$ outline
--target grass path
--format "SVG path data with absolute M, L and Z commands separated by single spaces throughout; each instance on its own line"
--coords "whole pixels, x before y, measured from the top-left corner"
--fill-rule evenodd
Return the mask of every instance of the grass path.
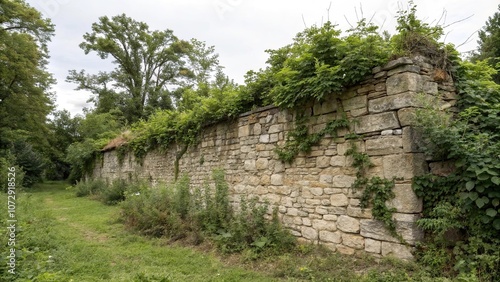
M 201 253 L 188 248 L 166 245 L 162 239 L 150 239 L 135 235 L 125 230 L 123 225 L 117 221 L 119 211 L 118 207 L 106 206 L 99 202 L 84 198 L 76 198 L 73 192 L 64 190 L 66 185 L 62 183 L 48 183 L 38 187 L 31 193 L 23 195 L 24 199 L 18 202 L 24 215 L 22 220 L 29 225 L 44 223 L 35 229 L 27 228 L 23 235 L 24 245 L 31 245 L 45 238 L 46 243 L 51 246 L 45 255 L 49 254 L 49 264 L 44 261 L 26 263 L 24 267 L 20 261 L 19 268 L 28 275 L 31 271 L 22 267 L 46 268 L 46 273 L 34 270 L 31 279 L 38 279 L 37 281 L 163 281 L 274 281 L 276 280 L 263 274 L 225 265 L 213 256 Z

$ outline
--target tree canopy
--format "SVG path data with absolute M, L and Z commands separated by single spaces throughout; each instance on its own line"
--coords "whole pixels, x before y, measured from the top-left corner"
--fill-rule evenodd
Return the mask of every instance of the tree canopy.
M 489 17 L 487 22 L 485 26 L 479 32 L 478 51 L 473 57 L 474 60 L 487 60 L 490 66 L 498 70 L 500 69 L 500 4 L 498 7 L 498 11 L 495 12 L 493 16 Z M 493 75 L 494 81 L 498 84 L 500 84 L 500 74 L 498 73 Z
M 46 137 L 49 133 L 46 122 L 47 115 L 53 110 L 53 98 L 50 88 L 55 81 L 46 68 L 48 57 L 47 44 L 54 32 L 54 25 L 47 19 L 43 19 L 40 13 L 22 0 L 0 0 L 0 138 L 0 153 L 1 163 L 12 165 L 16 164 L 23 168 L 26 174 L 25 181 L 26 185 L 32 184 L 42 175 L 44 164 L 44 151 L 50 147 Z
M 50 87 L 55 82 L 51 75 L 46 69 L 48 54 L 46 45 L 55 30 L 49 19 L 43 19 L 39 12 L 21 0 L 10 1 L 0 0 L 0 7 L 2 11 L 0 15 L 0 131 L 0 148 L 6 148 L 14 131 L 30 132 L 29 137 L 36 140 L 37 144 L 43 144 L 46 131 L 45 123 L 47 114 L 52 110 L 53 105 Z
M 217 56 L 213 52 L 213 47 L 207 47 L 204 43 L 194 39 L 190 41 L 181 40 L 174 36 L 173 31 L 168 29 L 161 31 L 151 31 L 146 23 L 136 21 L 123 14 L 110 18 L 106 16 L 99 18 L 99 22 L 92 24 L 92 33 L 87 33 L 83 36 L 85 41 L 80 44 L 85 53 L 95 52 L 102 59 L 112 58 L 115 69 L 110 72 L 100 72 L 96 74 L 88 74 L 84 71 L 71 70 L 67 80 L 78 84 L 77 89 L 88 90 L 94 94 L 93 100 L 98 112 L 106 112 L 114 108 L 120 109 L 129 123 L 148 116 L 157 109 L 172 109 L 175 103 L 181 96 L 174 91 L 181 87 L 188 87 L 207 80 L 210 73 L 215 70 L 218 64 Z

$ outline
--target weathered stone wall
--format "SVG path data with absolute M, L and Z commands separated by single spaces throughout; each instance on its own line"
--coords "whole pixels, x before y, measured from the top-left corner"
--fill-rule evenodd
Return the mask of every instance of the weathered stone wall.
M 411 248 L 402 244 L 388 233 L 381 222 L 373 219 L 370 208 L 360 209 L 360 192 L 352 189 L 351 185 L 355 180 L 355 170 L 352 166 L 352 159 L 344 155 L 350 145 L 343 137 L 348 131 L 341 132 L 338 138 L 326 137 L 308 154 L 299 155 L 292 164 L 283 164 L 273 150 L 284 143 L 287 133 L 293 126 L 294 115 L 270 106 L 241 115 L 236 121 L 214 125 L 204 129 L 200 143 L 186 152 L 179 163 L 180 173 L 186 173 L 190 176 L 192 185 L 200 185 L 209 178 L 214 167 L 225 169 L 233 203 L 237 204 L 241 195 L 256 196 L 278 206 L 281 219 L 294 235 L 308 241 L 321 243 L 342 253 L 366 252 L 381 256 L 392 255 L 402 258 L 411 258 Z M 423 236 L 415 223 L 422 210 L 422 202 L 414 194 L 411 187 L 412 178 L 428 171 L 428 165 L 424 156 L 418 149 L 418 137 L 410 126 L 415 108 L 421 106 L 423 97 L 439 97 L 443 107 L 452 107 L 455 101 L 453 85 L 442 72 L 434 70 L 424 58 L 402 58 L 389 62 L 386 66 L 374 68 L 373 74 L 359 85 L 345 91 L 341 100 L 328 99 L 324 102 L 305 105 L 306 112 L 311 114 L 311 131 L 316 132 L 325 127 L 327 122 L 337 117 L 340 108 L 346 112 L 349 118 L 358 120 L 350 130 L 364 137 L 358 142 L 358 148 L 369 155 L 374 165 L 369 171 L 369 176 L 378 176 L 389 179 L 397 178 L 394 190 L 397 197 L 388 204 L 398 210 L 393 216 L 397 222 L 397 230 L 411 246 Z M 96 165 L 93 176 L 109 179 L 139 177 L 153 182 L 161 181 L 169 182 L 173 180 L 175 155 L 182 149 L 174 144 L 167 152 L 151 152 L 146 156 L 142 165 L 138 164 L 130 153 L 120 165 L 115 151 L 105 152 L 101 163 Z

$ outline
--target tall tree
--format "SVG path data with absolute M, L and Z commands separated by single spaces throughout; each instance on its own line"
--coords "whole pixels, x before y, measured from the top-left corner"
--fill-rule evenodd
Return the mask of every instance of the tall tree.
M 101 72 L 96 75 L 87 74 L 83 71 L 70 70 L 67 80 L 78 84 L 77 89 L 90 90 L 94 95 L 94 100 L 97 112 L 106 112 L 114 105 L 123 112 L 128 122 L 133 122 L 148 115 L 155 109 L 168 109 L 173 107 L 172 94 L 176 86 L 185 87 L 212 70 L 217 63 L 217 56 L 212 54 L 214 50 L 197 41 L 189 41 L 180 40 L 174 35 L 172 30 L 156 31 L 150 31 L 146 23 L 136 21 L 123 14 L 110 18 L 105 16 L 100 18 L 98 22 L 92 25 L 92 32 L 84 35 L 84 42 L 79 45 L 85 53 L 96 52 L 101 59 L 112 58 L 116 68 L 110 72 Z
M 49 90 L 54 81 L 53 77 L 46 69 L 48 56 L 47 43 L 55 30 L 49 19 L 43 19 L 40 13 L 22 0 L 0 0 L 0 51 L 0 132 L 0 147 L 6 145 L 6 136 L 13 135 L 12 131 L 28 131 L 31 138 L 38 138 L 35 143 L 42 142 L 46 133 L 45 120 L 53 107 L 52 95 Z
M 49 90 L 54 81 L 51 74 L 47 72 L 46 68 L 48 56 L 47 44 L 54 32 L 54 27 L 48 19 L 43 19 L 40 13 L 22 0 L 0 0 L 0 158 L 14 155 L 14 162 L 23 166 L 26 173 L 26 180 L 30 179 L 29 185 L 41 175 L 43 163 L 41 152 L 49 147 L 46 137 L 49 131 L 46 125 L 46 119 L 53 107 L 52 95 Z
M 479 32 L 478 49 L 478 53 L 474 54 L 473 60 L 487 60 L 488 64 L 494 68 L 500 71 L 500 4 L 498 10 L 493 16 L 489 17 L 487 22 L 485 26 Z M 500 73 L 493 76 L 494 81 L 498 84 L 500 84 Z

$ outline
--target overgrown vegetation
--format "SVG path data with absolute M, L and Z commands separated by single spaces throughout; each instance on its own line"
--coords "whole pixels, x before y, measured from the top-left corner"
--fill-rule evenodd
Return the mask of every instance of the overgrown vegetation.
M 175 184 L 163 185 L 153 188 L 149 188 L 147 183 L 116 181 L 109 184 L 98 180 L 79 183 L 74 187 L 78 196 L 90 196 L 109 205 L 120 203 L 122 210 L 122 218 L 126 226 L 148 236 L 169 238 L 174 241 L 183 239 L 196 246 L 206 238 L 213 240 L 219 249 L 225 253 L 244 252 L 251 252 L 257 255 L 262 252 L 275 254 L 292 249 L 295 245 L 295 238 L 288 231 L 284 230 L 279 221 L 276 208 L 269 219 L 270 206 L 266 203 L 259 203 L 258 199 L 242 197 L 238 210 L 233 210 L 230 204 L 228 188 L 223 171 L 217 170 L 213 172 L 212 182 L 191 191 L 188 175 L 182 176 Z
M 500 227 L 500 137 L 498 129 L 500 122 L 500 87 L 492 81 L 491 75 L 496 72 L 484 62 L 472 63 L 462 62 L 455 56 L 456 69 L 454 73 L 456 84 L 460 97 L 458 106 L 461 110 L 458 115 L 431 107 L 418 112 L 417 121 L 425 142 L 425 151 L 436 160 L 448 160 L 453 163 L 454 171 L 448 176 L 426 175 L 415 180 L 414 187 L 417 194 L 425 200 L 424 218 L 418 224 L 433 235 L 431 242 L 440 250 L 450 248 L 453 252 L 441 252 L 442 266 L 453 263 L 453 271 L 462 272 L 475 272 L 484 281 L 494 281 L 500 279 L 500 251 L 499 247 Z M 448 239 L 454 232 L 456 237 L 452 243 Z
M 401 235 L 396 230 L 396 224 L 392 216 L 396 210 L 395 208 L 389 208 L 386 203 L 395 197 L 393 190 L 395 184 L 394 180 L 390 180 L 376 176 L 368 178 L 367 175 L 369 168 L 373 166 L 368 155 L 359 151 L 355 141 L 351 140 L 350 143 L 351 147 L 346 152 L 346 156 L 350 156 L 353 160 L 352 164 L 356 171 L 356 179 L 352 186 L 352 188 L 362 191 L 362 195 L 360 199 L 360 207 L 364 209 L 370 207 L 371 207 L 371 212 L 374 218 L 380 220 L 394 237 L 399 239 L 403 243 L 405 243 Z
M 18 241 L 20 246 L 16 271 L 16 276 L 11 276 L 6 270 L 4 260 L 0 265 L 0 281 L 138 281 L 290 281 L 354 281 L 368 282 L 383 281 L 452 281 L 445 278 L 432 278 L 427 270 L 414 263 L 387 259 L 376 259 L 372 257 L 356 257 L 334 253 L 320 246 L 301 244 L 286 252 L 275 254 L 268 254 L 261 252 L 257 256 L 254 251 L 244 251 L 240 254 L 226 254 L 212 251 L 208 241 L 194 248 L 171 243 L 168 239 L 141 236 L 127 231 L 117 219 L 121 210 L 120 206 L 110 206 L 85 198 L 73 196 L 74 191 L 67 191 L 65 183 L 47 183 L 35 186 L 29 193 L 19 194 Z M 5 225 L 6 214 L 1 206 L 0 224 Z M 1 258 L 7 257 L 8 248 L 0 248 Z M 6 229 L 0 229 L 0 239 L 4 242 Z M 473 281 L 464 276 L 456 281 Z M 6 200 L 6 195 L 2 195 L 2 201 Z

